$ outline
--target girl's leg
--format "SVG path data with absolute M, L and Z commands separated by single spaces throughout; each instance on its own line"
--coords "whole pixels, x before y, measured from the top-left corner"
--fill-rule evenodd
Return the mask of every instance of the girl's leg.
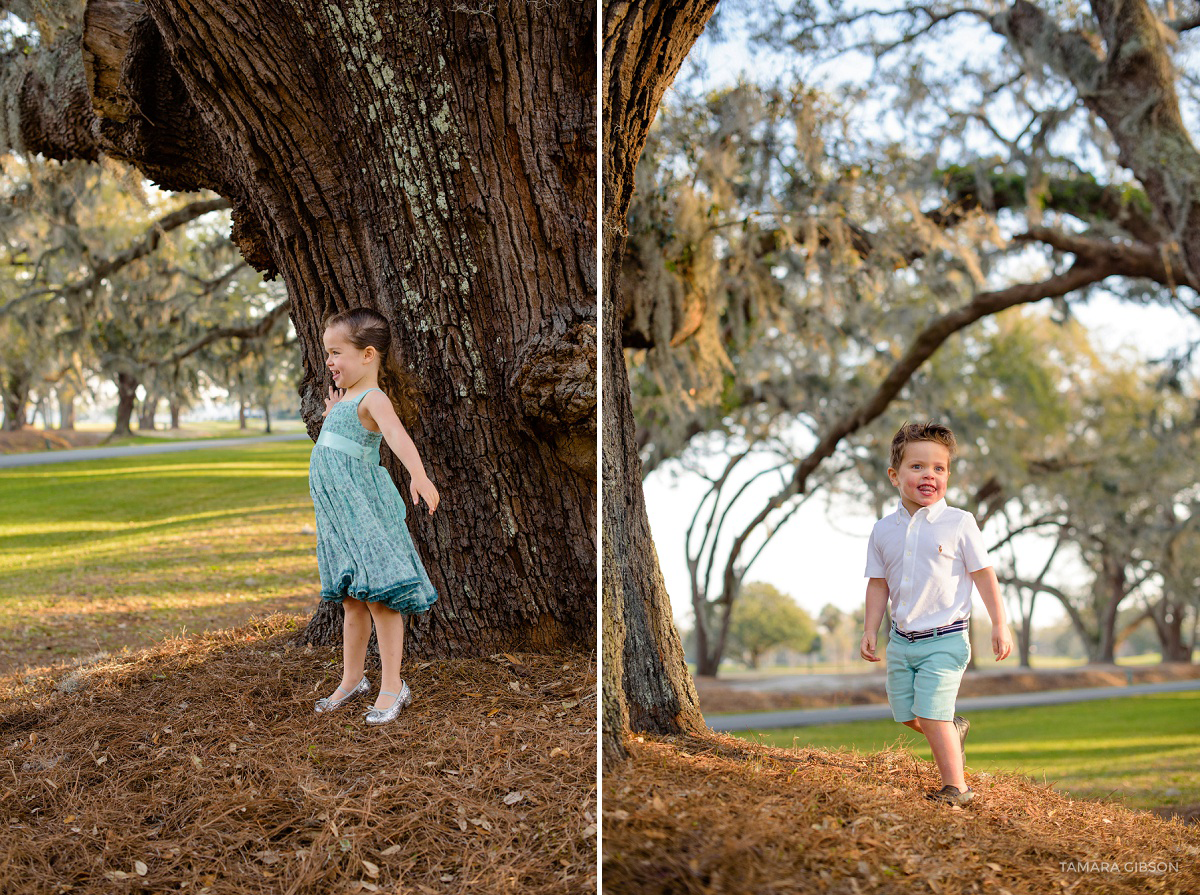
M 371 613 L 364 602 L 346 596 L 342 603 L 344 611 L 343 634 L 343 675 L 340 685 L 342 692 L 336 698 L 340 698 L 357 686 L 363 677 L 366 653 L 371 631 Z
M 384 691 L 394 694 L 399 692 L 401 684 L 400 670 L 403 657 L 405 628 L 403 615 L 379 603 L 366 604 L 374 621 L 381 663 L 381 673 L 380 696 L 376 699 L 375 707 L 386 709 L 392 706 L 395 697 L 381 695 Z

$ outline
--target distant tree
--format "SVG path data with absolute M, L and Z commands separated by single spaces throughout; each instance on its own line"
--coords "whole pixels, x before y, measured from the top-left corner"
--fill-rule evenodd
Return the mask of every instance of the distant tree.
M 801 653 L 809 652 L 817 635 L 813 619 L 793 599 L 770 584 L 762 582 L 749 582 L 743 586 L 741 597 L 733 614 L 730 635 L 735 648 L 750 667 L 758 668 L 762 655 L 773 648 L 789 647 Z

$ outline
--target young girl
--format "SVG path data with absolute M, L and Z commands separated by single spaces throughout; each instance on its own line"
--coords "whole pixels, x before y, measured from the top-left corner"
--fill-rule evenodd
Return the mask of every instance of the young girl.
M 378 449 L 382 437 L 407 470 L 411 479 L 410 492 L 415 508 L 423 498 L 431 515 L 437 508 L 440 496 L 425 471 L 416 448 L 387 396 L 378 388 L 381 376 L 389 387 L 399 388 L 399 381 L 389 364 L 390 328 L 385 317 L 364 307 L 338 313 L 327 321 L 323 341 L 334 384 L 326 401 L 325 422 L 310 459 L 310 492 L 316 512 L 318 561 L 322 599 L 343 603 L 343 679 L 333 694 L 315 703 L 317 713 L 334 710 L 371 689 L 363 670 L 373 619 L 382 667 L 381 691 L 372 709 L 366 713 L 367 724 L 392 722 L 412 699 L 410 687 L 400 678 L 404 633 L 404 616 L 426 611 L 438 599 L 405 525 L 406 507 L 387 471 L 381 467 Z

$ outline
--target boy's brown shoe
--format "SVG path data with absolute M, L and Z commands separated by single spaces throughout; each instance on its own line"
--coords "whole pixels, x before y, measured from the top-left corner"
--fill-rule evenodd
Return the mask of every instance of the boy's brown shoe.
M 944 785 L 941 790 L 926 792 L 926 799 L 933 801 L 946 803 L 953 805 L 964 805 L 974 797 L 974 791 L 968 787 L 966 790 L 960 790 L 953 786 L 949 785 Z
M 965 740 L 968 734 L 970 727 L 970 722 L 962 716 L 954 715 L 953 722 L 959 734 L 963 765 L 965 769 Z

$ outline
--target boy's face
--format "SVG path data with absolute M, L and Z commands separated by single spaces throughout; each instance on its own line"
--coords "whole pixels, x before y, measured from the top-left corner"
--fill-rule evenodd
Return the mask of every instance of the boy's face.
M 915 513 L 919 508 L 931 506 L 944 497 L 948 481 L 950 460 L 948 447 L 939 443 L 928 441 L 916 441 L 905 446 L 899 469 L 888 468 L 889 479 L 899 490 L 903 505 L 911 513 Z

